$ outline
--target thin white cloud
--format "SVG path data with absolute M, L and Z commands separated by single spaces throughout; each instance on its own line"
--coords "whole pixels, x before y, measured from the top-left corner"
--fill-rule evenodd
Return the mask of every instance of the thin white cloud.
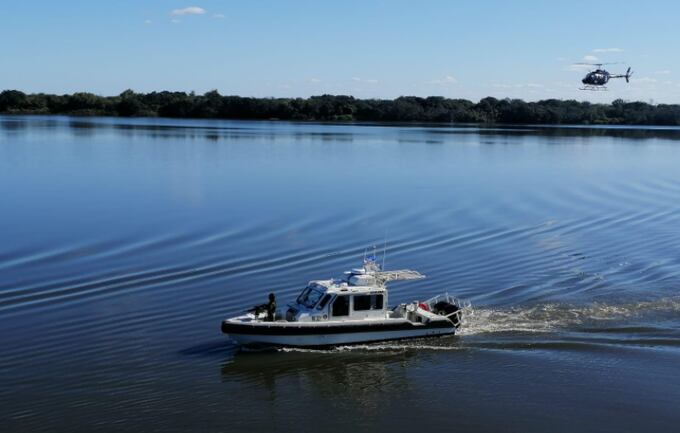
M 515 84 L 499 82 L 496 82 L 491 84 L 492 87 L 500 89 L 543 89 L 545 85 L 534 83 L 517 83 Z
M 655 71 L 654 74 L 659 75 L 670 75 L 671 73 L 671 71 L 669 70 L 657 70 L 659 71 Z
M 144 21 L 144 24 L 148 25 L 152 24 L 152 20 L 150 20 L 148 19 Z
M 206 13 L 206 10 L 200 7 L 194 6 L 189 6 L 191 7 L 187 7 L 173 10 L 169 13 L 173 16 L 197 15 L 202 15 Z
M 170 21 L 174 24 L 177 24 L 181 22 L 179 19 L 173 19 Z
M 428 83 L 431 84 L 441 85 L 454 84 L 458 81 L 457 80 L 454 76 L 450 75 L 446 75 L 446 76 L 440 79 L 437 79 L 429 81 Z
M 655 83 L 659 80 L 649 77 L 644 77 L 636 78 L 634 77 L 630 80 L 636 83 Z
M 220 13 L 217 13 L 212 15 L 212 18 L 217 19 L 224 19 L 225 17 L 225 15 Z
M 364 79 L 357 77 L 352 77 L 352 81 L 356 82 L 373 84 L 378 83 L 378 80 L 374 79 Z
M 597 57 L 593 55 L 585 55 L 582 60 L 585 62 L 595 62 L 599 60 L 598 57 Z
M 311 83 L 320 83 L 322 80 L 318 78 L 316 78 L 312 77 L 314 78 L 309 78 L 307 81 Z
M 592 52 L 599 53 L 620 53 L 624 51 L 623 49 L 619 48 L 597 48 L 592 50 L 594 51 Z

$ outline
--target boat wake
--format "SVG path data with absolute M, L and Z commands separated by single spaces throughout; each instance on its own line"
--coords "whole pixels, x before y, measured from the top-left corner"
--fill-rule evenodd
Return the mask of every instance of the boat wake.
M 335 354 L 343 352 L 383 352 L 388 353 L 409 351 L 413 350 L 428 351 L 448 351 L 465 350 L 469 348 L 463 346 L 453 345 L 451 343 L 453 337 L 441 337 L 448 343 L 439 345 L 434 343 L 426 344 L 422 342 L 410 341 L 406 341 L 395 343 L 380 343 L 340 346 L 329 349 L 321 349 L 299 348 L 290 347 L 277 349 L 278 351 L 286 353 L 324 353 Z
M 455 351 L 477 349 L 536 349 L 547 348 L 564 349 L 598 345 L 624 344 L 680 346 L 680 334 L 673 324 L 680 313 L 680 296 L 660 299 L 617 304 L 595 303 L 580 306 L 556 303 L 547 303 L 529 306 L 521 306 L 504 309 L 500 308 L 466 308 L 463 324 L 456 335 L 434 339 L 418 339 L 393 342 L 340 346 L 331 349 L 285 348 L 275 349 L 280 352 L 312 353 L 367 352 L 391 353 L 413 351 Z M 582 338 L 574 335 L 585 334 Z M 662 326 L 665 321 L 670 326 Z M 623 333 L 625 337 L 616 337 Z
M 547 303 L 523 307 L 515 307 L 507 309 L 482 308 L 476 309 L 466 316 L 465 322 L 458 334 L 463 336 L 470 335 L 513 332 L 534 333 L 561 331 L 579 331 L 617 327 L 657 321 L 673 317 L 680 312 L 680 297 L 672 297 L 655 300 L 616 304 L 596 303 L 585 305 L 574 305 L 555 303 Z

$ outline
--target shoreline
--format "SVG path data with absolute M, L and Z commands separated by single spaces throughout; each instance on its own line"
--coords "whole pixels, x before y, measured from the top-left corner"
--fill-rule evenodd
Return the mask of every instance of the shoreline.
M 324 95 L 305 98 L 257 98 L 221 95 L 215 91 L 200 95 L 166 91 L 146 93 L 138 93 L 128 90 L 117 96 L 102 96 L 81 92 L 68 95 L 28 94 L 15 90 L 0 91 L 0 115 L 66 115 L 76 117 L 122 117 L 235 120 L 302 121 L 335 123 L 362 122 L 430 123 L 483 126 L 504 125 L 573 125 L 586 126 L 601 125 L 680 126 L 680 104 L 650 104 L 643 102 L 629 102 L 619 99 L 607 104 L 552 99 L 530 102 L 517 99 L 497 99 L 489 96 L 476 103 L 469 100 L 438 97 L 400 97 L 392 100 L 382 99 L 362 99 L 341 95 Z
M 87 121 L 97 126 L 105 126 L 96 123 L 96 119 L 115 121 L 121 124 L 133 125 L 136 123 L 125 123 L 125 120 L 145 122 L 156 120 L 167 122 L 177 121 L 184 122 L 196 121 L 201 122 L 241 122 L 310 125 L 334 126 L 397 127 L 417 127 L 473 129 L 477 132 L 492 131 L 522 132 L 527 128 L 533 128 L 545 130 L 570 130 L 631 131 L 638 130 L 666 132 L 680 132 L 680 125 L 612 124 L 573 124 L 489 123 L 438 122 L 416 121 L 373 121 L 351 120 L 346 121 L 336 120 L 306 120 L 272 119 L 215 118 L 177 117 L 149 116 L 119 116 L 103 114 L 92 114 L 88 115 L 61 113 L 57 114 L 47 113 L 6 113 L 0 112 L 0 119 L 41 118 L 58 118 Z M 158 125 L 161 126 L 184 126 L 177 124 Z M 197 125 L 185 125 L 190 128 Z M 535 134 L 535 130 L 526 130 Z

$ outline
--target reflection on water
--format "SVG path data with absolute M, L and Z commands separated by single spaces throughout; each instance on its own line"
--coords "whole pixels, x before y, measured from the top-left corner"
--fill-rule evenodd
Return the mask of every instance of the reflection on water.
M 322 395 L 330 390 L 338 389 L 349 398 L 361 400 L 364 405 L 369 404 L 374 408 L 382 397 L 382 389 L 387 386 L 405 386 L 407 382 L 404 376 L 406 369 L 414 367 L 418 360 L 415 352 L 400 350 L 382 350 L 378 353 L 352 348 L 349 352 L 339 349 L 324 351 L 308 351 L 297 349 L 280 350 L 275 353 L 271 351 L 263 353 L 239 352 L 224 362 L 221 368 L 222 380 L 227 383 L 237 377 L 239 381 L 248 382 L 250 386 L 260 386 L 271 391 L 276 390 L 276 385 L 281 379 L 294 377 L 304 381 L 310 392 Z M 285 394 L 285 388 L 278 392 Z
M 568 126 L 563 125 L 549 126 L 542 125 L 520 126 L 507 125 L 491 127 L 465 125 L 397 123 L 388 124 L 318 123 L 273 122 L 261 121 L 254 122 L 236 121 L 157 119 L 134 118 L 130 119 L 100 118 L 73 118 L 66 116 L 3 116 L 0 120 L 0 129 L 5 135 L 43 128 L 65 132 L 78 136 L 86 135 L 95 130 L 100 134 L 107 131 L 114 131 L 126 137 L 204 139 L 212 140 L 227 139 L 260 139 L 274 140 L 289 136 L 296 140 L 337 141 L 351 142 L 359 136 L 395 136 L 399 142 L 441 144 L 446 142 L 441 136 L 469 134 L 481 136 L 480 142 L 487 144 L 498 143 L 485 137 L 541 136 L 547 138 L 582 137 L 586 138 L 603 137 L 634 139 L 657 139 L 680 140 L 679 128 L 668 126 L 651 127 L 621 126 Z M 346 131 L 356 125 L 365 127 Z
M 304 424 L 325 431 L 395 431 L 452 428 L 459 431 L 674 431 L 677 423 L 680 291 L 680 192 L 678 128 L 582 128 L 530 126 L 493 128 L 441 125 L 368 125 L 271 122 L 0 116 L 0 315 L 0 402 L 4 431 L 297 431 Z M 333 277 L 358 264 L 365 248 L 387 241 L 387 268 L 414 268 L 429 276 L 424 281 L 395 283 L 390 290 L 390 304 L 430 297 L 445 290 L 472 301 L 474 307 L 458 337 L 344 347 L 326 351 L 288 350 L 244 353 L 219 333 L 219 321 L 261 302 L 273 290 L 282 304 L 292 300 L 309 279 Z

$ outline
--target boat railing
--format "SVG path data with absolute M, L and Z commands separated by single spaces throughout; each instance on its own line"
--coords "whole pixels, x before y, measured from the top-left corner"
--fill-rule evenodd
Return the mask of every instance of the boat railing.
M 403 269 L 405 270 L 379 271 L 373 272 L 369 275 L 371 275 L 382 285 L 386 283 L 391 281 L 404 280 L 409 280 L 422 279 L 426 276 L 414 270 Z
M 456 313 L 458 318 L 461 322 L 461 324 L 465 324 L 465 319 L 473 314 L 472 306 L 470 301 L 461 299 L 453 296 L 446 292 L 436 296 L 429 299 L 423 302 L 430 308 L 428 309 L 433 310 L 435 305 L 440 302 L 445 302 L 456 305 L 460 308 Z

